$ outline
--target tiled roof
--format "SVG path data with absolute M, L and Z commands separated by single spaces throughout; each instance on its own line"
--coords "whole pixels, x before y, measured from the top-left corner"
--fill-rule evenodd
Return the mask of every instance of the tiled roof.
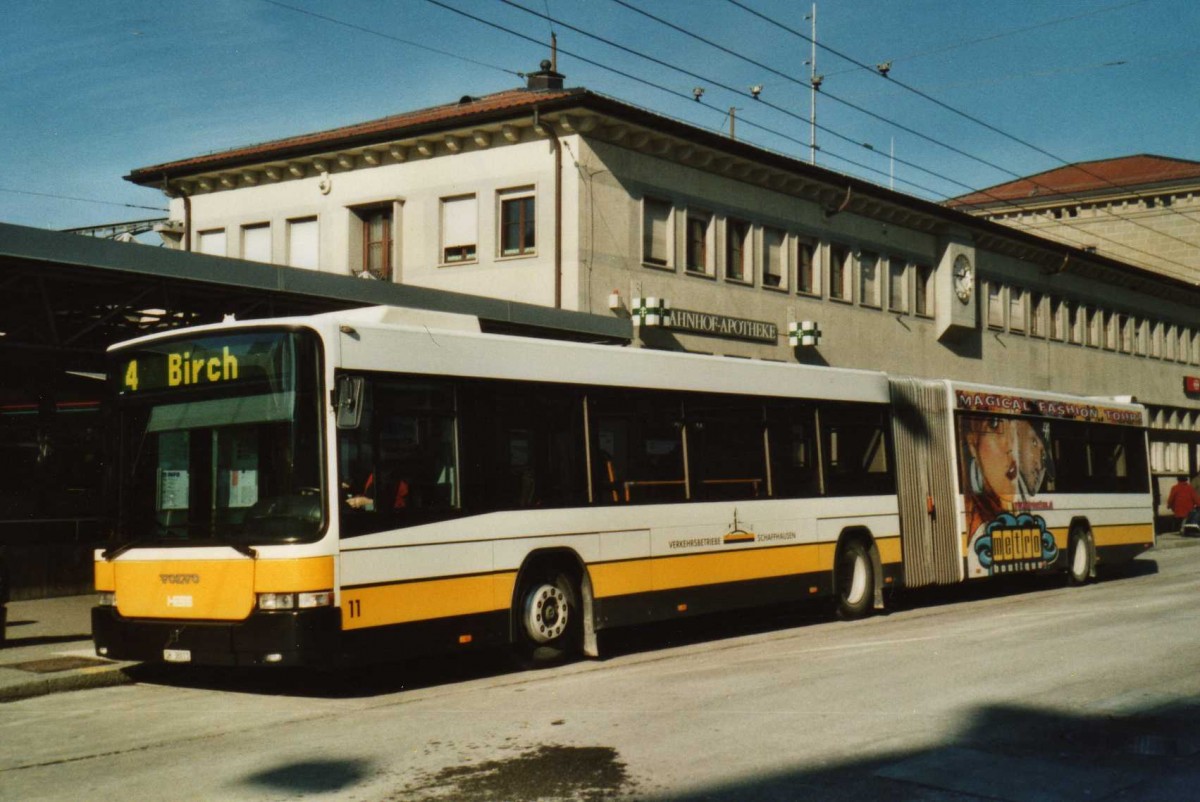
M 582 89 L 541 90 L 520 88 L 476 98 L 465 96 L 459 102 L 409 112 L 333 129 L 285 138 L 234 149 L 136 169 L 126 178 L 136 184 L 157 183 L 164 175 L 172 177 L 318 153 L 333 149 L 377 144 L 430 129 L 443 130 L 459 122 L 467 123 L 507 116 L 545 104 L 585 94 Z
M 1053 198 L 1153 187 L 1175 182 L 1200 181 L 1200 162 L 1144 154 L 1082 163 L 1062 167 L 1002 184 L 977 192 L 951 199 L 946 204 L 954 207 L 995 204 L 1007 201 L 1035 203 Z

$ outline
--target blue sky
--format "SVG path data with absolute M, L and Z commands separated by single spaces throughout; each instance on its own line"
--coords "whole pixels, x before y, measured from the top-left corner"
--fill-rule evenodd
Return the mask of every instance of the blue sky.
M 3 8 L 0 38 L 0 222 L 61 229 L 155 216 L 165 198 L 121 180 L 132 168 L 336 126 L 510 88 L 548 55 L 548 47 L 478 23 L 426 0 L 175 0 L 9 0 Z M 1073 162 L 1145 153 L 1200 161 L 1200 84 L 1192 71 L 1200 54 L 1200 4 L 1190 0 L 825 0 L 817 5 L 817 41 L 866 65 L 892 61 L 890 80 L 819 49 L 816 70 L 826 76 L 817 108 L 822 165 L 887 185 L 894 166 L 896 189 L 937 200 Z M 727 110 L 737 107 L 737 138 L 808 160 L 810 44 L 779 26 L 809 32 L 810 0 L 735 0 L 779 25 L 724 0 L 436 0 L 545 43 L 552 24 L 515 6 L 558 19 L 559 67 L 569 86 L 581 86 L 715 130 L 727 130 Z M 994 127 L 999 134 L 904 90 L 899 81 Z M 685 74 L 589 38 L 569 25 L 693 73 Z M 633 6 L 749 59 L 740 59 L 629 9 Z M 759 102 L 746 91 L 754 83 L 764 86 Z M 703 104 L 690 99 L 696 86 L 704 87 Z M 580 57 L 634 76 L 618 75 Z

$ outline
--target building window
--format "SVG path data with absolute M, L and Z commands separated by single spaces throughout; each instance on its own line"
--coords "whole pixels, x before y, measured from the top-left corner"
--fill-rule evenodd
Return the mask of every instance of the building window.
M 268 263 L 272 261 L 272 246 L 271 229 L 269 224 L 244 225 L 241 230 L 241 255 L 244 260 Z
M 1046 319 L 1048 307 L 1048 298 L 1041 293 L 1030 292 L 1030 308 L 1029 329 L 1032 336 L 1042 338 L 1046 337 Z
M 926 317 L 933 317 L 934 313 L 933 300 L 935 296 L 934 289 L 934 283 L 935 272 L 932 266 L 918 263 L 915 267 L 915 283 L 914 310 L 915 314 Z
M 808 238 L 798 237 L 796 251 L 797 273 L 797 292 L 801 294 L 814 295 L 819 294 L 819 287 L 817 283 L 816 262 L 816 243 Z
M 904 313 L 908 312 L 908 266 L 906 260 L 891 256 L 888 260 L 888 286 L 889 310 L 893 312 Z
M 706 212 L 693 211 L 688 213 L 686 224 L 686 243 L 685 268 L 688 272 L 699 273 L 709 273 L 709 269 L 711 248 L 710 243 L 712 224 L 712 216 Z
M 851 301 L 851 285 L 852 273 L 849 266 L 850 252 L 846 246 L 834 243 L 830 243 L 829 248 L 829 297 L 834 300 Z
M 730 218 L 725 221 L 725 269 L 727 278 L 736 281 L 747 282 L 751 280 L 749 268 L 751 256 L 751 235 L 752 229 L 749 223 L 743 220 Z
M 1026 294 L 1024 289 L 1017 287 L 1009 287 L 1008 291 L 1009 321 L 1009 330 L 1015 332 L 1024 332 L 1026 328 Z
M 288 220 L 287 224 L 288 264 L 293 267 L 318 270 L 319 262 L 319 239 L 318 220 L 314 217 Z
M 1084 312 L 1078 304 L 1074 302 L 1068 302 L 1066 305 L 1067 313 L 1066 317 L 1069 342 L 1073 344 L 1082 344 L 1084 340 L 1083 334 L 1084 330 Z
M 1087 311 L 1086 322 L 1086 345 L 1093 347 L 1100 347 L 1103 342 L 1103 335 L 1102 312 L 1096 308 L 1092 308 Z
M 536 251 L 536 210 L 535 195 L 531 189 L 504 191 L 499 197 L 500 237 L 500 257 L 535 255 Z
M 864 250 L 860 252 L 858 261 L 859 269 L 859 285 L 860 301 L 864 306 L 880 307 L 879 253 Z
M 1055 298 L 1051 298 L 1049 308 L 1049 336 L 1051 340 L 1062 341 L 1066 339 L 1065 334 L 1065 319 L 1066 305 L 1061 299 Z
M 671 237 L 670 226 L 672 207 L 669 202 L 648 197 L 643 199 L 643 262 L 652 265 L 665 266 L 669 265 Z
M 202 231 L 198 232 L 197 252 L 204 254 L 222 256 L 226 256 L 226 233 L 224 228 Z
M 996 281 L 988 281 L 988 304 L 987 323 L 990 328 L 1003 329 L 1004 325 L 1004 286 Z
M 452 264 L 473 261 L 477 259 L 477 199 L 475 194 L 441 199 L 442 264 Z
M 781 288 L 786 289 L 787 285 L 786 278 L 785 232 L 779 229 L 771 227 L 764 227 L 762 231 L 763 249 L 762 281 L 764 287 Z
M 356 273 L 364 273 L 382 280 L 392 280 L 393 224 L 393 208 L 389 205 L 356 211 L 361 222 L 362 238 L 361 246 L 362 252 Z

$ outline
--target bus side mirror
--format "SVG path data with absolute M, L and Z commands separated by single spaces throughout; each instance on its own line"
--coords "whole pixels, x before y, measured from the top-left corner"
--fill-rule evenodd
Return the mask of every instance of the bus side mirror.
M 359 427 L 362 415 L 364 388 L 364 379 L 360 376 L 340 376 L 337 381 L 336 394 L 336 425 L 338 429 L 355 429 Z

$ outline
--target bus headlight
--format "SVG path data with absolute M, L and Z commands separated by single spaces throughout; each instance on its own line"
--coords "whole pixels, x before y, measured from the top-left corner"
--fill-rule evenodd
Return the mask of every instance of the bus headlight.
M 288 593 L 260 593 L 258 596 L 258 608 L 261 610 L 269 610 L 273 611 L 282 610 L 289 610 L 295 608 L 295 595 Z
M 301 593 L 297 595 L 297 607 L 302 609 L 332 606 L 333 602 L 333 591 L 321 591 L 319 592 L 313 592 Z
M 98 606 L 107 607 L 116 607 L 116 596 L 115 592 L 99 592 L 97 602 Z
M 333 602 L 333 591 L 318 591 L 294 594 L 290 593 L 258 593 L 258 609 L 266 611 L 276 611 L 298 609 L 308 609 L 331 606 Z

